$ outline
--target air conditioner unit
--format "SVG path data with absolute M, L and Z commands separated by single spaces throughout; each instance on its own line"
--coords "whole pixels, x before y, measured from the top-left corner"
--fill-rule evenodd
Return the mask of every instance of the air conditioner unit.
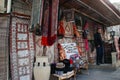
M 0 0 L 0 13 L 4 13 L 6 11 L 5 4 L 5 0 Z

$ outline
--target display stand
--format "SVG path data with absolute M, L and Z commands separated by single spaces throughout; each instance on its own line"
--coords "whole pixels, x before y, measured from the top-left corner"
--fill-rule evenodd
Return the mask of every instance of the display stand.
M 76 73 L 74 69 L 73 71 L 69 72 L 68 72 L 65 74 L 61 75 L 53 74 L 53 77 L 57 77 L 57 80 L 60 80 L 71 79 L 73 76 L 74 80 L 76 80 Z

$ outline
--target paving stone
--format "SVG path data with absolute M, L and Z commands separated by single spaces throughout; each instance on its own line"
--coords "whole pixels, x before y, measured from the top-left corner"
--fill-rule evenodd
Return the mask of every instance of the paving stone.
M 101 69 L 89 69 L 88 73 L 89 71 L 89 74 L 84 74 L 84 71 L 83 73 L 82 71 L 83 74 L 77 74 L 77 76 L 76 80 L 120 80 L 120 69 L 117 69 L 116 71 L 109 69 L 110 70 L 106 69 L 108 70 L 103 69 L 105 70 Z

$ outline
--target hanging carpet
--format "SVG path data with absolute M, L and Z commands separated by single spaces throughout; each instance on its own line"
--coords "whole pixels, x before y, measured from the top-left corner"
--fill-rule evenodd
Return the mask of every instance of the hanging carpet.
M 56 40 L 57 34 L 56 36 L 57 32 L 57 28 L 58 14 L 58 10 L 59 0 L 44 0 L 43 14 L 43 18 L 42 31 L 42 45 L 49 46 L 53 45 L 53 44 Z
M 28 27 L 30 23 L 30 19 L 29 19 L 24 16 L 21 17 L 17 16 L 18 17 L 12 16 L 12 18 L 10 30 L 10 54 L 11 70 L 11 74 L 12 80 L 32 80 L 32 74 L 33 66 L 34 50 L 34 45 L 33 35 L 34 34 L 30 33 L 29 34 Z
M 39 24 L 41 26 L 42 19 L 43 7 L 44 0 L 33 0 L 32 9 L 32 14 L 31 18 L 32 16 L 31 21 L 31 26 L 34 27 L 37 25 L 35 24 Z

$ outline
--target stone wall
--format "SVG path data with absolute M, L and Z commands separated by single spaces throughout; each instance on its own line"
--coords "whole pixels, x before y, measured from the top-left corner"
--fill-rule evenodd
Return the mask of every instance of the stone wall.
M 21 0 L 13 0 L 12 5 L 12 12 L 15 12 L 28 15 L 31 15 L 31 9 L 32 11 L 31 4 L 28 3 Z

